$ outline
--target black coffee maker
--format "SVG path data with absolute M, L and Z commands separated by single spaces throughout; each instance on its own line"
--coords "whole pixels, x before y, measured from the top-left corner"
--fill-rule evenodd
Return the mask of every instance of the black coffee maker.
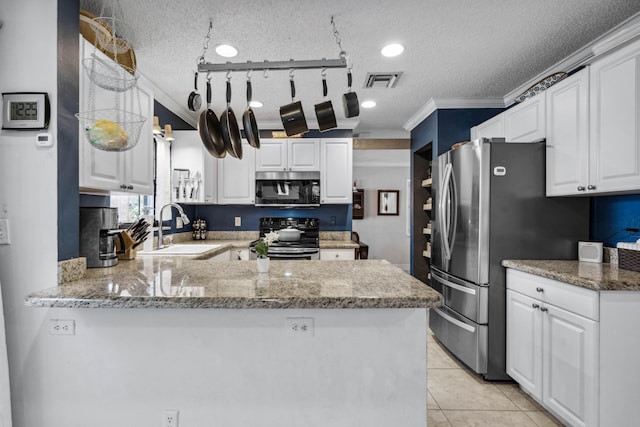
M 84 207 L 80 209 L 79 256 L 86 257 L 87 267 L 108 267 L 116 265 L 118 262 L 114 237 L 117 233 L 118 219 L 117 208 L 106 208 Z

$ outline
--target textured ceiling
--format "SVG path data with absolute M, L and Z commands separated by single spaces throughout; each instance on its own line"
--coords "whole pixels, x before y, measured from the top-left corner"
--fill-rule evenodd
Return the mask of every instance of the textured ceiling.
M 362 134 L 382 129 L 399 130 L 431 98 L 501 98 L 616 25 L 640 11 L 640 0 L 314 0 L 121 0 L 104 5 L 98 0 L 83 0 L 80 5 L 94 13 L 121 16 L 128 25 L 121 27 L 135 48 L 139 71 L 185 109 L 188 95 L 192 89 L 196 59 L 202 53 L 204 38 L 211 18 L 213 26 L 210 48 L 205 57 L 207 62 L 221 63 L 228 60 L 215 54 L 212 47 L 226 42 L 238 48 L 239 54 L 231 62 L 299 60 L 337 58 L 339 53 L 329 21 L 334 16 L 345 49 L 353 66 L 354 86 L 360 100 L 373 99 L 379 106 L 369 110 L 362 109 L 359 118 L 346 120 L 343 115 L 342 95 L 346 90 L 345 70 L 328 70 L 329 95 L 341 124 L 349 124 Z M 266 79 L 260 72 L 253 73 L 254 98 L 265 103 L 263 108 L 255 109 L 259 128 L 279 123 L 279 107 L 290 102 L 288 71 L 271 71 Z M 302 101 L 307 119 L 315 117 L 313 105 L 322 101 L 320 70 L 299 70 L 295 75 L 298 98 Z M 366 72 L 403 71 L 402 77 L 394 89 L 362 89 Z M 232 73 L 233 106 L 237 116 L 246 108 L 245 92 L 246 73 Z M 214 95 L 213 108 L 219 116 L 225 108 L 224 73 L 213 73 Z M 384 58 L 379 53 L 382 46 L 391 40 L 406 45 L 404 54 L 395 58 Z M 204 78 L 200 79 L 200 92 L 204 94 Z

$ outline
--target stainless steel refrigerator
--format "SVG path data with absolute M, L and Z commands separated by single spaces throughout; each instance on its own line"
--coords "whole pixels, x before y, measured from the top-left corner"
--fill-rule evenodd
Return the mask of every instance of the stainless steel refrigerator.
M 437 338 L 466 365 L 489 380 L 507 380 L 505 341 L 505 268 L 501 266 L 502 259 L 577 259 L 577 242 L 589 238 L 589 198 L 545 198 L 545 143 L 512 143 L 479 139 L 440 155 L 434 165 L 434 195 L 435 205 L 432 242 L 431 286 L 443 294 L 444 306 L 430 310 L 430 326 Z

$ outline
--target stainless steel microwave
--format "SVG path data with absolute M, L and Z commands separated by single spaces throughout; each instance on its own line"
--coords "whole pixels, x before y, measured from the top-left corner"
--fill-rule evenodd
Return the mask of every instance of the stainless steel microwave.
M 255 202 L 255 206 L 272 207 L 315 207 L 320 206 L 320 172 L 314 171 L 276 171 L 272 172 L 256 172 L 256 183 L 255 187 L 256 193 Z

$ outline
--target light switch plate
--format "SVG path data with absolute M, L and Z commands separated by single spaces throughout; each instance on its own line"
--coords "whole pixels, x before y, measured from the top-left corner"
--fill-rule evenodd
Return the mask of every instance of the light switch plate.
M 8 219 L 0 219 L 0 245 L 6 245 L 10 244 L 10 240 L 9 221 Z

